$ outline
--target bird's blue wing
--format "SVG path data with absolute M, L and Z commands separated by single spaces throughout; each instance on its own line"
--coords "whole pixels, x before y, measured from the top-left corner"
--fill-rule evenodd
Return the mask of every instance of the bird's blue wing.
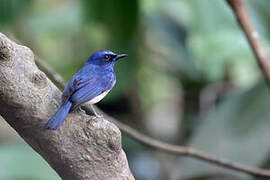
M 115 76 L 113 72 L 104 71 L 100 71 L 100 69 L 95 69 L 95 67 L 85 66 L 77 72 L 68 83 L 65 88 L 62 96 L 63 102 L 65 102 L 69 100 L 72 102 L 72 109 L 74 109 L 78 106 L 90 100 L 99 95 L 105 91 L 109 90 L 113 87 L 115 79 Z
M 72 110 L 76 109 L 78 106 L 90 100 L 108 90 L 112 88 L 114 79 L 114 77 L 108 76 L 100 76 L 90 77 L 84 78 L 79 76 L 79 77 L 74 76 L 70 81 L 65 88 L 63 92 L 63 102 L 70 100 L 72 103 Z
M 80 104 L 90 100 L 95 97 L 101 94 L 107 88 L 103 88 L 100 84 L 99 80 L 95 81 L 97 82 L 91 82 L 85 86 L 77 90 L 77 91 L 72 94 L 71 98 L 72 102 Z
M 92 73 L 94 70 L 94 68 L 90 66 L 84 66 L 76 73 L 68 83 L 65 88 L 62 95 L 62 99 L 63 103 L 70 99 L 72 94 L 78 90 L 79 89 L 83 87 L 88 83 L 92 81 L 95 81 L 95 77 L 94 73 Z
M 83 86 L 75 91 L 71 96 L 71 98 L 70 98 L 73 103 L 73 108 L 71 109 L 75 109 L 80 105 L 90 100 L 103 93 L 103 92 L 108 90 L 111 89 L 112 85 L 110 79 L 106 78 L 92 78 L 92 79 L 85 82 Z
M 62 95 L 62 99 L 63 103 L 70 99 L 71 96 L 74 92 L 83 87 L 90 81 L 88 80 L 87 79 L 75 74 L 65 87 L 65 88 Z

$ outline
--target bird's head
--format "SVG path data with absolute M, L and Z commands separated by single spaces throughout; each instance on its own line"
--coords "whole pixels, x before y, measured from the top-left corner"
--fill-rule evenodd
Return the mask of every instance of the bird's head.
M 117 60 L 127 56 L 126 54 L 118 54 L 114 53 L 111 51 L 106 50 L 102 50 L 95 53 L 91 56 L 88 59 L 86 63 L 89 64 L 93 64 L 103 66 L 113 66 Z

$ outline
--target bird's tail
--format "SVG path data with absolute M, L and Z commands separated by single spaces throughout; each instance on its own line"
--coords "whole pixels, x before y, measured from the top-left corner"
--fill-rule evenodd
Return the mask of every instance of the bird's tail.
M 68 101 L 66 103 L 62 104 L 52 117 L 49 119 L 45 126 L 45 129 L 50 130 L 55 130 L 59 129 L 67 115 L 68 115 L 70 109 L 72 105 L 72 102 Z

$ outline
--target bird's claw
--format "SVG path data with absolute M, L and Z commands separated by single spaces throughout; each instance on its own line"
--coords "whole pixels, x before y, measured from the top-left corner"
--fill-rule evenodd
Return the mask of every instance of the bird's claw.
M 103 116 L 98 114 L 94 114 L 96 115 L 92 118 L 94 119 L 101 118 L 103 118 Z

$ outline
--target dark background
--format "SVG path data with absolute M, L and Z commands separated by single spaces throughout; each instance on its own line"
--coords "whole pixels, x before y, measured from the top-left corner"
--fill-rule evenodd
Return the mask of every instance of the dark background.
M 107 113 L 128 124 L 143 133 L 155 138 L 174 144 L 190 146 L 216 156 L 226 158 L 234 162 L 240 162 L 248 165 L 265 167 L 269 166 L 270 134 L 270 96 L 254 57 L 243 33 L 236 22 L 232 12 L 224 0 L 83 0 L 0 0 L 0 31 L 18 42 L 31 48 L 36 56 L 47 63 L 67 80 L 81 67 L 93 52 L 104 49 L 109 49 L 117 53 L 127 53 L 128 57 L 118 62 L 115 68 L 117 79 L 117 84 L 111 92 L 98 106 Z M 144 147 L 123 134 L 123 147 L 127 155 L 132 172 L 137 180 L 189 180 L 252 179 L 252 177 L 237 173 L 202 162 L 188 158 L 171 155 Z M 52 180 L 60 179 L 53 169 L 20 138 L 16 134 L 2 119 L 0 125 L 0 180 Z M 270 0 L 248 0 L 248 10 L 263 42 L 269 51 L 270 23 Z

